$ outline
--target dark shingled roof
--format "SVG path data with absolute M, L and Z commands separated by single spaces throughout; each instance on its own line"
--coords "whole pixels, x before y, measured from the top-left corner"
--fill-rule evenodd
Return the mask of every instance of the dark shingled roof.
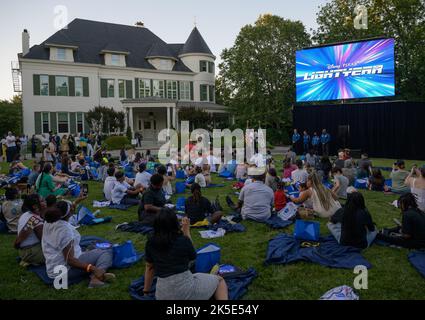
M 153 56 L 173 57 L 176 61 L 173 71 L 188 72 L 193 72 L 179 59 L 179 55 L 185 53 L 205 53 L 212 54 L 196 27 L 193 31 L 185 44 L 167 44 L 147 28 L 92 21 L 80 19 L 75 19 L 66 28 L 57 32 L 41 44 L 33 46 L 27 54 L 22 58 L 46 60 L 49 60 L 49 49 L 45 44 L 54 44 L 79 47 L 74 52 L 74 61 L 80 63 L 103 64 L 103 60 L 102 50 L 113 51 L 130 52 L 126 59 L 127 63 L 127 67 L 133 68 L 156 69 L 147 61 L 146 57 Z
M 213 55 L 211 51 L 197 28 L 195 27 L 192 31 L 189 37 L 180 52 L 180 55 L 190 53 L 201 53 Z

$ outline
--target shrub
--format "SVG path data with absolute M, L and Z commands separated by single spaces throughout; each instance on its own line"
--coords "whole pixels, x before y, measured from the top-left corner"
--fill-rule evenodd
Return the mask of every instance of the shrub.
M 119 150 L 123 148 L 125 148 L 125 146 L 130 144 L 130 142 L 126 136 L 110 136 L 112 137 L 108 137 L 104 142 L 105 147 L 106 145 L 107 150 Z

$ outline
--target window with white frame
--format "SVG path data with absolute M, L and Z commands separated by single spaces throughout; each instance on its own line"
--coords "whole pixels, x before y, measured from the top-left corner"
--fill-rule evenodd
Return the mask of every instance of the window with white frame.
M 56 84 L 56 95 L 59 96 L 68 96 L 69 94 L 69 81 L 68 77 L 62 76 L 56 76 L 55 80 Z
M 47 112 L 43 112 L 42 115 L 42 133 L 49 133 L 50 130 L 49 125 L 49 113 Z
M 200 72 L 207 72 L 208 70 L 208 61 L 202 60 L 200 62 Z
M 191 100 L 191 89 L 190 82 L 188 81 L 181 81 L 180 84 L 180 100 Z
M 111 64 L 114 66 L 119 66 L 120 64 L 120 55 L 116 54 L 112 54 L 111 57 Z
M 142 98 L 151 96 L 151 83 L 149 79 L 140 79 L 139 82 L 139 96 Z
M 153 96 L 158 97 L 164 98 L 165 96 L 165 90 L 164 81 L 162 80 L 153 80 Z
M 208 85 L 200 85 L 200 101 L 208 101 Z
M 46 75 L 40 75 L 40 95 L 43 96 L 48 96 L 49 94 L 49 77 Z
M 178 82 L 176 81 L 167 81 L 167 98 L 170 99 L 177 100 L 178 96 Z
M 126 94 L 126 84 L 125 80 L 118 80 L 119 90 L 119 98 L 125 98 Z
M 64 61 L 66 60 L 66 49 L 64 48 L 57 48 L 56 55 L 57 60 Z
M 75 80 L 75 96 L 80 97 L 84 96 L 83 95 L 83 78 L 79 77 L 76 77 Z
M 108 79 L 107 82 L 107 96 L 108 98 L 112 98 L 114 97 L 115 89 L 115 80 L 112 79 Z
M 69 113 L 67 112 L 58 112 L 57 117 L 58 115 L 58 133 L 68 133 L 69 131 Z
M 79 112 L 77 114 L 77 131 L 78 133 L 82 133 L 83 131 L 83 113 Z

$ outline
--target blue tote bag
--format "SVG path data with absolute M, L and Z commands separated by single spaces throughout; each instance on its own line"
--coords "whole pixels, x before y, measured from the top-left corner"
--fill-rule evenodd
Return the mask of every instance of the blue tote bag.
M 301 220 L 296 220 L 294 231 L 294 237 L 297 239 L 302 240 L 317 241 L 319 240 L 320 232 L 320 225 L 318 222 Z
M 137 253 L 131 240 L 130 240 L 120 245 L 113 245 L 113 268 L 125 268 L 129 267 L 139 261 L 140 261 L 143 256 L 143 253 Z
M 195 271 L 201 273 L 209 273 L 216 264 L 220 264 L 221 254 L 221 247 L 213 243 L 209 243 L 202 247 L 197 250 L 197 255 L 195 265 Z

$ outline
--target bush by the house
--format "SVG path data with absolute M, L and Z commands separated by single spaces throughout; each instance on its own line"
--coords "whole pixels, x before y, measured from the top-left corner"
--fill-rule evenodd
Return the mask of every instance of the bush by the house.
M 112 137 L 108 137 L 104 142 L 105 147 L 106 145 L 107 150 L 119 150 L 123 148 L 125 148 L 126 145 L 130 145 L 130 142 L 126 136 L 110 136 Z

